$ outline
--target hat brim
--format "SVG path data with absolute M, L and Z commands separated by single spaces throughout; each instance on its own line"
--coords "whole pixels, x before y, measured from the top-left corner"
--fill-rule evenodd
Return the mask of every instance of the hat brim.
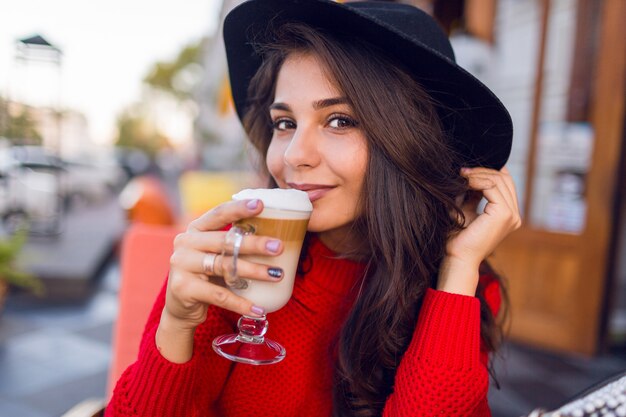
M 243 3 L 231 11 L 224 21 L 224 38 L 233 98 L 238 117 L 242 120 L 247 108 L 247 92 L 250 81 L 262 63 L 262 58 L 256 54 L 253 42 L 267 27 L 270 21 L 274 26 L 283 22 L 300 22 L 336 33 L 341 27 L 352 35 L 378 47 L 387 54 L 404 65 L 436 101 L 441 120 L 465 166 L 481 166 L 498 169 L 504 166 L 510 154 L 513 128 L 509 113 L 497 97 L 481 82 L 450 59 L 401 33 L 393 27 L 363 12 L 360 8 L 325 0 L 258 0 Z

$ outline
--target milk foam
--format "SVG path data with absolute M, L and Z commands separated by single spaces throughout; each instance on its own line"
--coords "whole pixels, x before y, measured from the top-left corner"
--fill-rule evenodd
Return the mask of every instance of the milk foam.
M 260 199 L 266 208 L 311 212 L 313 208 L 306 192 L 293 189 L 245 189 L 231 196 L 234 200 L 255 199 Z

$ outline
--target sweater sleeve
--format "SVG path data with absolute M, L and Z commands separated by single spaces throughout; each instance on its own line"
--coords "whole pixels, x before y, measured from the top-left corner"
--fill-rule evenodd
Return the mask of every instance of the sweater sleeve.
M 162 356 L 156 347 L 155 336 L 165 301 L 166 283 L 155 302 L 144 330 L 137 360 L 134 364 L 130 365 L 119 379 L 105 413 L 106 417 L 145 416 L 212 416 L 211 410 L 222 390 L 232 363 L 219 357 L 213 352 L 211 344 L 214 336 L 233 332 L 233 327 L 217 307 L 209 307 L 206 321 L 195 331 L 193 356 L 187 363 L 179 364 L 170 362 Z
M 409 346 L 398 367 L 395 379 L 393 393 L 388 397 L 383 413 L 384 417 L 423 416 L 468 416 L 485 417 L 491 415 L 487 401 L 488 382 L 487 355 L 481 351 L 480 324 L 480 301 L 475 297 L 466 296 L 429 289 L 426 293 L 416 328 Z M 492 293 L 487 301 L 493 312 L 498 310 L 499 304 L 499 292 L 496 280 L 494 285 L 487 285 L 490 290 L 496 289 L 497 295 Z

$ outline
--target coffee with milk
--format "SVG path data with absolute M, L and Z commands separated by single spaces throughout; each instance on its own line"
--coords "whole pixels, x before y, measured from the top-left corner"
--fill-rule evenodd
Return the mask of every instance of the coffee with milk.
M 282 268 L 284 273 L 282 281 L 276 282 L 269 282 L 245 279 L 245 284 L 243 289 L 230 288 L 233 292 L 251 301 L 256 305 L 264 308 L 267 313 L 276 311 L 284 306 L 291 297 L 299 258 L 309 219 L 313 208 L 307 194 L 302 191 L 291 189 L 246 189 L 232 196 L 233 200 L 258 199 L 263 202 L 264 210 L 256 217 L 240 220 L 233 225 L 241 229 L 247 234 L 251 233 L 260 236 L 268 236 L 280 239 L 283 243 L 285 249 L 280 256 L 259 256 L 241 255 L 240 257 L 249 261 Z

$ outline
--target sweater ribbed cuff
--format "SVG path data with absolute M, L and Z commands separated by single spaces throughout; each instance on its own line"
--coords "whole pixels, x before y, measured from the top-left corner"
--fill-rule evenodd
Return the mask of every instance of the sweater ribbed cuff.
M 142 345 L 137 364 L 133 367 L 136 373 L 133 385 L 129 387 L 127 392 L 136 408 L 138 415 L 146 416 L 151 415 L 174 416 L 185 415 L 185 411 L 180 407 L 186 405 L 193 404 L 193 394 L 197 376 L 197 359 L 198 355 L 194 354 L 188 362 L 181 364 L 177 364 L 169 361 L 162 356 L 156 347 L 155 336 L 158 326 L 156 326 L 146 334 L 146 340 L 152 342 Z
M 428 361 L 432 364 L 460 369 L 469 369 L 480 365 L 480 301 L 474 297 L 428 289 L 422 306 L 414 336 L 408 352 L 416 361 Z

